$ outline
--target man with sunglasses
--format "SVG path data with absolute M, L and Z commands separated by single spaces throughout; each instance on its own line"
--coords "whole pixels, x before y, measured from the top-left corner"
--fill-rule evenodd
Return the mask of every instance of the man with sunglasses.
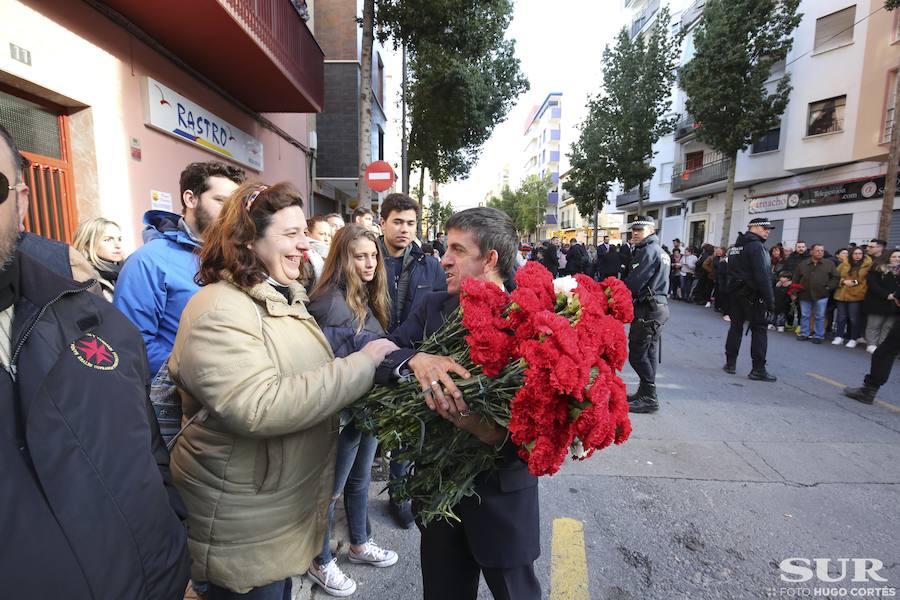
M 670 316 L 667 301 L 671 260 L 668 254 L 661 249 L 658 237 L 655 233 L 655 221 L 649 216 L 638 216 L 628 225 L 632 233 L 630 241 L 634 246 L 625 283 L 631 292 L 634 303 L 634 319 L 629 330 L 629 361 L 640 380 L 638 391 L 627 397 L 631 413 L 653 413 L 659 409 L 655 380 L 660 348 L 661 329 Z
M 188 577 L 186 535 L 180 519 L 186 512 L 170 480 L 168 459 L 148 397 L 146 356 L 137 330 L 112 305 L 89 291 L 95 282 L 79 283 L 56 273 L 19 248 L 20 233 L 28 205 L 28 187 L 23 183 L 21 158 L 9 133 L 0 125 L 0 469 L 5 481 L 0 487 L 0 537 L 0 578 L 5 598 L 113 598 L 168 599 L 182 596 Z

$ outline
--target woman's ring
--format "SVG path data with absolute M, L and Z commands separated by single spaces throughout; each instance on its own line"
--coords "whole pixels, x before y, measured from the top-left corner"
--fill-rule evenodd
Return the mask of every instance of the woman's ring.
M 463 411 L 459 411 L 459 416 L 462 417 L 467 417 L 471 415 L 470 411 L 469 410 L 465 410 Z

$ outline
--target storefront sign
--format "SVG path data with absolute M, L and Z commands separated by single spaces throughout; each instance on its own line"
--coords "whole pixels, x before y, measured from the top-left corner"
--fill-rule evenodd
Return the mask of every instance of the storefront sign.
M 784 210 L 788 207 L 788 194 L 781 194 L 776 196 L 767 196 L 750 200 L 749 207 L 749 213 L 755 213 Z
M 258 171 L 263 169 L 263 146 L 258 140 L 153 79 L 148 77 L 144 79 L 145 123 L 149 126 Z
M 886 176 L 875 177 L 841 182 L 789 191 L 774 195 L 751 198 L 749 202 L 749 213 L 757 213 L 798 208 L 804 208 L 863 200 L 883 199 Z M 898 177 L 898 186 L 900 186 L 900 177 Z

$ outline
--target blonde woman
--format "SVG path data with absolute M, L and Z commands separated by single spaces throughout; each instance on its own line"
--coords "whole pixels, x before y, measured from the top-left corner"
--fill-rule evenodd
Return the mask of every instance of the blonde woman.
M 329 341 L 336 357 L 348 356 L 370 341 L 385 337 L 390 317 L 390 298 L 387 286 L 387 274 L 376 235 L 364 226 L 353 223 L 339 230 L 332 240 L 324 270 L 312 294 L 309 309 Z M 356 591 L 356 583 L 339 568 L 329 546 L 336 501 L 343 491 L 350 532 L 349 561 L 381 567 L 390 567 L 399 560 L 396 552 L 380 548 L 371 539 L 371 529 L 368 517 L 368 491 L 377 442 L 373 435 L 360 433 L 351 422 L 345 422 L 339 437 L 334 486 L 328 510 L 328 524 L 322 550 L 310 566 L 308 576 L 332 596 L 348 596 Z
M 73 247 L 81 253 L 91 264 L 100 276 L 98 281 L 102 289 L 103 295 L 108 301 L 112 302 L 116 282 L 124 259 L 121 230 L 116 222 L 99 217 L 81 223 L 75 233 Z

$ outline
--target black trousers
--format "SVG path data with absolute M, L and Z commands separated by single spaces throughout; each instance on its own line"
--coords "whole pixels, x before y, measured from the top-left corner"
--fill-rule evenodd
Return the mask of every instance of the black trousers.
M 658 364 L 661 332 L 663 326 L 669 318 L 669 309 L 667 304 L 658 304 L 654 302 L 639 302 L 635 304 L 634 318 L 629 331 L 629 362 L 643 383 L 654 383 Z
M 886 339 L 877 348 L 872 356 L 870 372 L 866 377 L 866 383 L 870 385 L 881 386 L 886 384 L 890 376 L 893 365 L 900 351 L 900 319 L 895 321 Z
M 477 600 L 479 577 L 482 573 L 495 600 L 541 600 L 541 588 L 534 571 L 533 563 L 514 567 L 490 568 L 479 565 L 470 552 L 464 527 L 458 524 L 454 525 L 439 520 L 430 522 L 426 528 L 419 525 L 421 536 L 420 552 L 424 600 Z
M 726 343 L 726 363 L 735 365 L 739 352 L 745 323 L 749 323 L 751 335 L 751 356 L 753 369 L 763 369 L 766 365 L 767 343 L 767 325 L 765 308 L 760 302 L 751 300 L 739 293 L 735 292 L 729 295 L 729 307 L 731 322 Z

